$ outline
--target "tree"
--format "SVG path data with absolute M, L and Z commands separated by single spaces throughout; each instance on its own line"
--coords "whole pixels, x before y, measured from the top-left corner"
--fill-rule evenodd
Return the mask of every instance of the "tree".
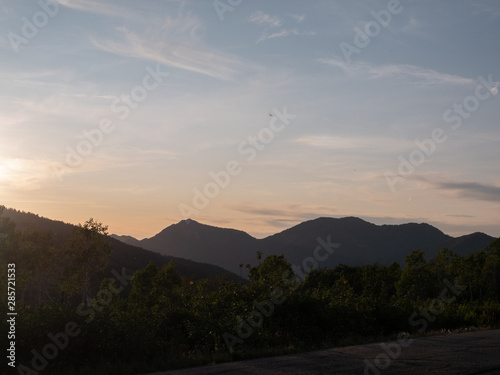
M 435 258 L 429 263 L 429 268 L 433 276 L 434 282 L 433 295 L 438 296 L 441 290 L 444 280 L 453 280 L 456 278 L 457 274 L 453 266 L 458 256 L 452 251 L 447 248 L 442 248 L 437 254 Z
M 16 288 L 18 291 L 19 302 L 25 305 L 39 307 L 44 303 L 53 301 L 57 294 L 57 285 L 59 280 L 60 274 L 55 253 L 54 238 L 52 232 L 31 227 L 21 231 L 16 230 L 16 225 L 8 218 L 2 216 L 5 207 L 0 206 L 0 250 L 1 264 L 14 263 L 17 265 L 16 272 Z
M 13 222 L 8 218 L 3 216 L 3 213 L 5 209 L 5 206 L 1 205 L 0 206 L 0 244 L 4 244 L 4 241 L 7 239 L 8 235 L 12 234 L 14 231 L 16 226 L 14 222 Z
M 5 268 L 0 274 L 0 292 L 2 296 L 0 299 L 1 303 L 6 303 L 6 298 L 2 297 L 7 295 L 7 264 L 15 263 L 15 246 L 13 246 L 15 230 L 15 224 L 9 218 L 3 217 L 3 212 L 6 206 L 0 206 L 0 262 Z M 16 276 L 20 272 L 16 270 Z M 6 312 L 6 308 L 2 310 Z
M 480 250 L 475 253 L 469 254 L 458 261 L 459 273 L 459 283 L 467 288 L 468 293 L 464 292 L 464 299 L 466 294 L 468 294 L 469 300 L 471 302 L 483 296 L 485 288 L 483 284 L 483 272 L 487 255 L 484 250 Z
M 389 266 L 383 266 L 377 263 L 373 265 L 365 265 L 356 267 L 359 271 L 360 274 L 355 281 L 360 285 L 354 288 L 357 293 L 362 294 L 357 290 L 361 290 L 364 298 L 372 301 L 376 301 L 379 305 L 386 305 L 396 293 L 394 285 L 401 278 L 401 271 L 398 263 L 394 263 Z
M 150 307 L 154 302 L 151 297 L 151 293 L 155 286 L 157 276 L 159 271 L 157 266 L 151 262 L 142 270 L 136 272 L 131 282 L 132 286 L 132 289 L 129 296 L 129 300 L 133 306 L 143 306 Z
M 175 289 L 176 288 L 182 285 L 182 281 L 176 269 L 175 264 L 172 260 L 168 264 L 164 265 L 158 273 L 154 282 L 154 286 L 153 293 L 155 294 L 155 298 L 160 299 L 160 298 L 165 299 L 171 300 Z
M 56 298 L 59 280 L 61 275 L 55 250 L 53 233 L 34 228 L 30 228 L 18 233 L 17 261 L 22 264 L 23 286 L 21 296 L 22 304 L 39 307 L 46 302 L 52 302 Z
M 486 289 L 486 293 L 488 297 L 500 301 L 500 238 L 494 240 L 487 246 L 485 250 L 486 256 L 485 262 L 483 268 L 483 281 L 485 285 Z
M 419 249 L 410 252 L 405 259 L 405 267 L 401 273 L 401 277 L 396 286 L 397 290 L 398 296 L 408 298 L 412 300 L 424 300 L 432 296 L 431 288 L 432 290 L 431 275 L 425 259 L 425 253 Z
M 15 256 L 15 251 L 12 243 L 15 232 L 16 225 L 9 218 L 2 216 L 6 206 L 0 206 L 0 255 L 3 265 L 6 262 L 10 263 L 12 261 L 11 257 Z
M 269 255 L 260 265 L 250 268 L 249 277 L 252 285 L 256 287 L 259 292 L 264 293 L 263 297 L 268 298 L 270 293 L 277 288 L 284 292 L 291 288 L 290 280 L 295 280 L 295 273 L 294 273 L 290 263 L 285 259 L 284 255 L 277 256 L 275 255 Z
M 80 292 L 83 301 L 85 302 L 91 291 L 91 277 L 104 270 L 108 263 L 111 252 L 111 245 L 106 239 L 108 227 L 91 218 L 82 225 L 80 224 L 74 229 L 70 238 L 67 243 L 64 253 L 68 263 L 66 279 L 61 288 L 65 292 L 71 295 Z

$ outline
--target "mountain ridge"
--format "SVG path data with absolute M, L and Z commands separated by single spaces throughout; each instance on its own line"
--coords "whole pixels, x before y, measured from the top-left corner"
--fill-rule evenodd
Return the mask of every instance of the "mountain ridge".
M 326 241 L 329 238 L 340 245 L 335 254 L 322 263 L 320 267 L 333 267 L 338 264 L 357 265 L 378 262 L 384 264 L 395 262 L 403 264 L 406 256 L 411 250 L 422 249 L 430 260 L 441 248 L 446 247 L 460 255 L 464 255 L 484 247 L 495 238 L 483 233 L 477 232 L 457 237 L 450 236 L 428 223 L 382 224 L 378 225 L 357 217 L 348 216 L 339 218 L 324 217 L 308 220 L 262 239 L 258 239 L 241 230 L 218 227 L 200 223 L 192 219 L 186 219 L 165 228 L 156 235 L 139 241 L 139 246 L 159 253 L 185 257 L 189 259 L 218 265 L 234 273 L 242 272 L 242 265 L 256 265 L 256 252 L 261 252 L 263 256 L 283 254 L 292 264 L 301 264 L 304 259 L 312 255 L 319 239 Z
M 181 257 L 170 256 L 129 244 L 116 237 L 122 237 L 122 239 L 135 239 L 130 236 L 123 236 L 109 235 L 107 239 L 112 244 L 112 251 L 110 259 L 109 266 L 118 269 L 125 267 L 129 273 L 139 270 L 147 266 L 151 261 L 160 267 L 170 261 L 174 261 L 177 270 L 181 276 L 187 277 L 193 279 L 199 279 L 212 276 L 224 276 L 231 280 L 241 282 L 246 282 L 240 276 L 218 266 L 213 264 L 206 264 L 199 262 L 188 260 Z M 4 217 L 8 218 L 16 224 L 16 229 L 23 230 L 29 228 L 36 228 L 53 232 L 55 244 L 60 247 L 64 245 L 67 240 L 76 226 L 62 221 L 49 219 L 30 212 L 19 211 L 11 208 L 6 208 L 3 213 Z
M 108 235 L 116 249 L 113 263 L 137 269 L 146 265 L 149 259 L 161 265 L 170 260 L 175 260 L 181 273 L 199 274 L 200 277 L 229 272 L 232 278 L 247 272 L 242 266 L 257 264 L 256 255 L 258 251 L 265 257 L 269 255 L 283 255 L 292 264 L 303 264 L 305 259 L 312 256 L 320 240 L 341 244 L 328 258 L 318 265 L 322 268 L 331 268 L 338 264 L 356 265 L 377 263 L 388 264 L 395 262 L 404 263 L 405 256 L 412 250 L 419 249 L 425 251 L 428 259 L 433 258 L 441 248 L 446 247 L 460 255 L 464 255 L 482 249 L 495 238 L 481 232 L 477 232 L 457 237 L 447 235 L 437 228 L 427 223 L 384 224 L 378 225 L 356 217 L 349 216 L 341 218 L 321 217 L 303 222 L 264 238 L 258 239 L 241 230 L 212 226 L 189 219 L 182 220 L 165 228 L 152 237 L 139 240 L 127 235 Z M 41 217 L 34 214 L 8 209 L 4 212 L 5 216 L 18 219 L 21 229 L 30 225 L 36 225 L 50 230 L 56 234 L 56 240 L 61 241 L 71 233 L 73 225 Z

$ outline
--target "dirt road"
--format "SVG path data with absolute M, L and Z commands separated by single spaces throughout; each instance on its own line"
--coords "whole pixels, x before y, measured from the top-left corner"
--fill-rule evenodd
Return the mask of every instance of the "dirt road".
M 332 374 L 368 374 L 372 375 L 387 374 L 419 375 L 424 374 L 461 374 L 465 375 L 494 374 L 500 375 L 500 330 L 491 330 L 422 338 L 412 340 L 401 338 L 400 342 L 382 343 L 331 349 L 300 354 L 228 363 L 173 371 L 159 372 L 149 375 L 253 375 L 258 374 L 269 375 L 286 374 L 309 375 Z

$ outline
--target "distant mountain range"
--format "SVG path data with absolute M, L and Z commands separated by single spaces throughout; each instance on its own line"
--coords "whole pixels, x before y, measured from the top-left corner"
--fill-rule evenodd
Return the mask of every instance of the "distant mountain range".
M 479 232 L 455 238 L 447 235 L 431 225 L 412 223 L 397 225 L 376 225 L 355 217 L 343 218 L 320 218 L 302 223 L 274 235 L 261 239 L 257 239 L 242 231 L 205 225 L 190 219 L 181 221 L 164 229 L 153 237 L 141 240 L 128 236 L 112 236 L 116 239 L 132 245 L 171 256 L 188 259 L 198 262 L 213 264 L 235 273 L 244 275 L 240 265 L 257 264 L 256 253 L 261 252 L 264 257 L 271 254 L 282 255 L 294 265 L 300 265 L 308 257 L 313 257 L 320 240 L 340 245 L 328 258 L 319 263 L 320 267 L 330 268 L 340 263 L 350 265 L 358 265 L 375 263 L 388 264 L 399 261 L 403 266 L 406 255 L 412 250 L 419 249 L 424 251 L 429 259 L 435 256 L 440 249 L 446 247 L 460 255 L 471 253 L 487 246 L 495 238 Z
M 130 236 L 109 235 L 109 239 L 113 246 L 111 261 L 111 267 L 125 267 L 132 272 L 143 268 L 151 261 L 160 266 L 171 260 L 175 262 L 179 273 L 185 277 L 198 278 L 217 275 L 226 275 L 229 279 L 242 281 L 241 276 L 246 276 L 246 269 L 240 265 L 254 265 L 258 263 L 256 253 L 261 251 L 263 258 L 272 254 L 282 255 L 294 265 L 301 265 L 306 258 L 313 257 L 316 249 L 321 243 L 339 244 L 327 258 L 318 264 L 323 268 L 331 268 L 338 264 L 355 265 L 378 263 L 385 264 L 399 261 L 403 266 L 405 257 L 411 250 L 418 249 L 425 251 L 428 259 L 434 257 L 439 250 L 446 247 L 460 255 L 465 255 L 486 247 L 495 238 L 478 232 L 458 237 L 450 237 L 431 225 L 411 223 L 398 225 L 376 225 L 355 217 L 321 218 L 304 222 L 286 230 L 263 239 L 257 239 L 242 231 L 205 225 L 190 219 L 183 220 L 166 228 L 151 238 L 138 240 Z M 68 237 L 75 226 L 52 220 L 30 213 L 7 209 L 3 214 L 15 222 L 20 229 L 32 226 L 51 231 L 55 234 L 56 242 L 62 244 Z

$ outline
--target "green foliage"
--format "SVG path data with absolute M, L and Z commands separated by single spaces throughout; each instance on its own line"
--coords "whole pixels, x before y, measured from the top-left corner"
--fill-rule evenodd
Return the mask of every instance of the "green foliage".
M 57 248 L 50 233 L 34 229 L 16 231 L 15 226 L 0 216 L 0 233 L 7 233 L 0 240 L 2 262 L 12 258 L 19 263 L 18 326 L 18 358 L 20 363 L 30 363 L 33 349 L 40 351 L 48 341 L 48 333 L 62 332 L 67 322 L 75 321 L 82 330 L 47 368 L 46 373 L 67 374 L 130 374 L 150 372 L 268 354 L 288 353 L 349 342 L 353 343 L 406 330 L 417 333 L 417 327 L 409 320 L 413 313 L 432 318 L 426 322 L 426 330 L 454 329 L 465 326 L 496 326 L 500 324 L 500 240 L 495 240 L 484 250 L 465 256 L 459 256 L 444 248 L 428 263 L 422 251 L 416 250 L 407 255 L 405 266 L 373 264 L 354 267 L 341 264 L 332 269 L 319 269 L 311 271 L 302 282 L 296 278 L 291 265 L 283 256 L 272 255 L 259 260 L 259 265 L 249 269 L 249 284 L 241 284 L 219 277 L 192 280 L 180 277 L 173 261 L 161 267 L 152 263 L 134 274 L 130 287 L 103 303 L 98 296 L 109 294 L 110 285 L 120 285 L 105 269 L 110 251 L 106 227 L 92 219 L 77 228 L 63 249 Z M 227 332 L 238 337 L 238 327 L 250 317 L 262 315 L 262 321 L 254 326 L 250 335 L 236 344 L 234 353 L 229 354 L 223 337 Z M 81 298 L 75 300 L 60 295 L 60 290 L 88 297 L 80 306 Z M 79 313 L 82 309 L 94 312 L 91 319 Z M 463 286 L 452 292 L 450 285 Z M 0 328 L 8 329 L 4 320 Z M 440 309 L 433 308 L 441 300 Z
M 64 250 L 65 260 L 67 262 L 65 280 L 61 286 L 61 290 L 69 295 L 80 292 L 83 302 L 92 292 L 91 279 L 93 275 L 102 271 L 106 268 L 111 254 L 111 245 L 104 239 L 107 234 L 107 227 L 91 218 L 82 225 L 80 223 L 73 231 L 72 235 L 68 241 Z
M 251 268 L 249 274 L 249 279 L 253 284 L 261 286 L 268 292 L 275 288 L 280 288 L 284 289 L 287 288 L 287 284 L 284 280 L 294 274 L 291 265 L 284 257 L 284 255 L 277 256 L 273 255 L 269 256 L 258 266 Z
M 415 300 L 422 301 L 430 297 L 433 284 L 431 271 L 426 262 L 424 252 L 420 250 L 414 250 L 405 258 L 405 267 L 402 272 L 400 280 L 396 283 L 396 287 L 398 296 L 411 300 Z

